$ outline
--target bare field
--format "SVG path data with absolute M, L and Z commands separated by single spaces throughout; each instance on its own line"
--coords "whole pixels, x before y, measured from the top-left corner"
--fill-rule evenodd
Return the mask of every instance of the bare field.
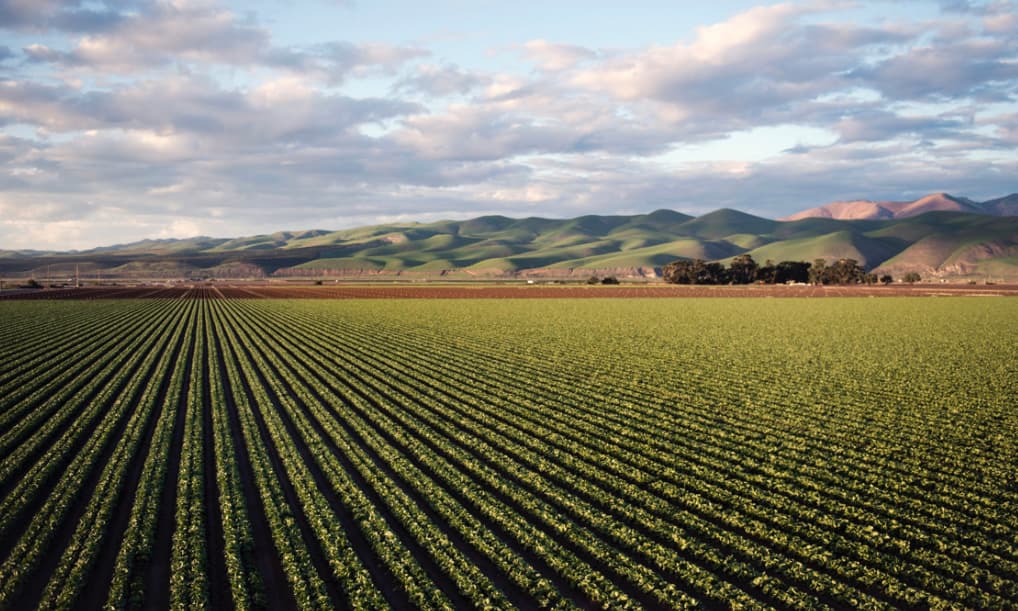
M 778 297 L 811 298 L 836 297 L 910 297 L 969 296 L 1018 296 L 1018 284 L 987 285 L 927 284 L 879 286 L 816 286 L 756 285 L 722 286 L 700 285 L 624 285 L 620 286 L 467 284 L 403 284 L 383 285 L 345 284 L 324 286 L 310 285 L 284 285 L 263 283 L 213 284 L 190 284 L 171 287 L 100 287 L 51 289 L 0 293 L 0 299 L 89 299 L 168 298 L 179 297 L 284 299 L 303 298 L 342 299 L 473 299 L 562 298 L 643 298 Z

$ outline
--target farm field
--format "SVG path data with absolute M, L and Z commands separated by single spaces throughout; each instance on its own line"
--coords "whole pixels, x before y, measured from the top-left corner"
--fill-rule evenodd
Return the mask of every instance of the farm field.
M 227 283 L 184 284 L 167 287 L 155 286 L 117 286 L 27 290 L 23 289 L 0 292 L 0 300 L 18 300 L 176 298 L 208 296 L 235 299 L 487 299 L 602 298 L 775 297 L 806 298 L 843 297 L 883 297 L 1018 296 L 1018 284 L 986 285 L 954 284 L 834 285 L 679 285 L 656 282 L 624 284 L 615 286 L 572 284 L 508 284 L 477 282 L 446 283 L 434 282 L 309 284 Z
M 1013 298 L 651 299 L 566 298 L 524 299 L 254 299 L 227 289 L 130 294 L 134 299 L 0 301 L 0 609 L 61 608 L 628 608 L 1014 608 L 1018 603 L 1018 304 Z

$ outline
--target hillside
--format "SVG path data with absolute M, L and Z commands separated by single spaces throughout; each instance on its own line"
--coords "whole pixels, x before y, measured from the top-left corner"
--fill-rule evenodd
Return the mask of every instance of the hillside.
M 995 216 L 1018 216 L 1018 194 L 981 202 L 977 202 L 963 197 L 957 197 L 944 193 L 934 193 L 912 201 L 880 201 L 860 200 L 835 202 L 802 211 L 783 218 L 782 220 L 791 221 L 809 218 L 826 218 L 840 220 L 871 220 L 908 218 L 929 212 L 962 212 Z
M 696 218 L 666 209 L 633 216 L 585 216 L 569 219 L 481 217 L 470 220 L 388 224 L 338 231 L 308 230 L 228 239 L 202 237 L 179 240 L 151 240 L 78 252 L 0 251 L 0 277 L 42 278 L 53 282 L 79 275 L 85 279 L 153 278 L 369 277 L 391 275 L 462 278 L 539 277 L 584 277 L 593 273 L 646 277 L 658 276 L 661 267 L 678 258 L 724 261 L 746 252 L 759 261 L 803 260 L 853 258 L 869 269 L 898 275 L 914 270 L 927 277 L 1018 279 L 1018 216 L 1000 217 L 963 211 L 929 211 L 902 218 L 843 220 L 827 217 L 810 217 L 789 221 L 776 221 L 724 208 Z M 940 206 L 938 198 L 924 198 L 901 208 L 915 211 Z M 1001 211 L 1015 204 L 1015 196 L 990 201 Z

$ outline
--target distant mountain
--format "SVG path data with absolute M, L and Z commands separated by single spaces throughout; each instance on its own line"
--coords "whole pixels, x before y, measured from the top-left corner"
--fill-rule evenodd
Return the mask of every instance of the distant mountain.
M 1007 196 L 982 202 L 982 207 L 990 211 L 997 216 L 1018 216 L 1018 192 Z
M 796 213 L 781 219 L 788 221 L 800 220 L 806 218 L 828 218 L 840 220 L 865 220 L 906 218 L 933 211 L 944 211 L 963 212 L 996 216 L 1018 216 L 1018 193 L 985 202 L 976 202 L 963 197 L 957 197 L 944 193 L 934 193 L 913 201 L 883 201 L 879 202 L 866 200 L 835 202 Z
M 750 254 L 757 262 L 853 258 L 869 269 L 896 275 L 918 270 L 925 278 L 946 277 L 1018 280 L 1018 216 L 992 217 L 985 210 L 1006 211 L 1018 206 L 1018 195 L 980 203 L 939 194 L 893 206 L 869 203 L 869 214 L 903 216 L 899 218 L 844 220 L 823 216 L 808 216 L 792 221 L 776 221 L 724 208 L 696 218 L 669 210 L 629 216 L 585 216 L 569 219 L 483 217 L 462 221 L 387 224 L 337 231 L 315 230 L 278 233 L 229 239 L 200 237 L 182 240 L 151 240 L 78 252 L 53 253 L 0 251 L 0 276 L 36 277 L 54 281 L 75 275 L 110 280 L 119 278 L 364 277 L 398 274 L 413 277 L 478 278 L 521 277 L 585 277 L 594 273 L 649 277 L 659 275 L 661 267 L 678 258 L 726 261 L 739 254 Z M 828 214 L 847 214 L 848 203 Z

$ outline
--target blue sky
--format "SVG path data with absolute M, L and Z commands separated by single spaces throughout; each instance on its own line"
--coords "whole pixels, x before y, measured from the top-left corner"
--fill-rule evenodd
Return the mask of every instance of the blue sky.
M 839 199 L 912 199 L 937 190 L 982 200 L 1018 191 L 1018 13 L 1014 2 L 846 2 L 834 0 L 772 4 L 718 0 L 709 3 L 445 0 L 436 2 L 310 0 L 305 2 L 202 0 L 0 0 L 0 249 L 68 249 L 163 237 L 247 235 L 286 229 L 339 228 L 382 222 L 472 217 L 483 214 L 565 217 L 591 213 L 633 213 L 668 208 L 696 214 L 727 206 L 774 218 Z

